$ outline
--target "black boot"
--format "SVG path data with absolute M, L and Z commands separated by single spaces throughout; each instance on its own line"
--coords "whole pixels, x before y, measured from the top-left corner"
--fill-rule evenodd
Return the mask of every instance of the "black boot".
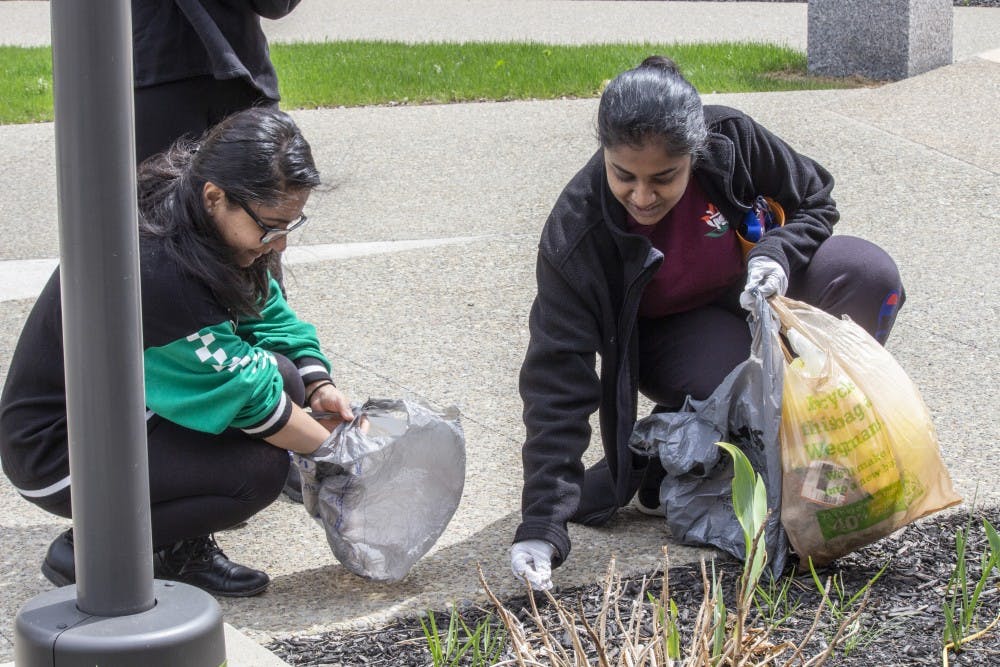
M 73 529 L 70 528 L 55 539 L 50 545 L 40 570 L 48 580 L 58 587 L 66 586 L 75 583 L 75 567 Z
M 154 557 L 154 571 L 156 578 L 177 581 L 195 586 L 215 595 L 234 597 L 247 597 L 257 595 L 266 589 L 270 581 L 266 573 L 230 561 L 215 541 L 212 535 L 180 541 L 171 547 L 157 551 Z

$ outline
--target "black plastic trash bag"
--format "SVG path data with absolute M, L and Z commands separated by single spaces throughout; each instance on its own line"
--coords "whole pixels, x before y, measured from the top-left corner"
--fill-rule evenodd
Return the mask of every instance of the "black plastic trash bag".
M 759 298 L 754 312 L 749 319 L 752 334 L 751 357 L 734 369 L 708 398 L 701 401 L 688 398 L 679 412 L 653 414 L 637 422 L 629 443 L 632 450 L 646 456 L 658 456 L 667 474 L 661 485 L 660 498 L 672 536 L 685 544 L 714 546 L 742 560 L 745 556 L 745 540 L 733 508 L 731 486 L 733 475 L 732 459 L 715 442 L 728 441 L 741 449 L 764 480 L 770 513 L 765 530 L 765 541 L 770 570 L 776 577 L 784 570 L 789 547 L 780 519 L 782 479 L 779 438 L 783 369 L 783 358 L 778 339 L 779 323 L 765 300 Z
M 455 407 L 441 413 L 421 403 L 405 400 L 371 399 L 355 411 L 355 420 L 334 430 L 331 438 L 312 454 L 292 457 L 301 472 L 304 509 L 323 526 L 333 554 L 352 573 L 379 581 L 398 581 L 433 545 L 449 523 L 461 499 L 465 477 L 465 440 Z M 368 433 L 361 431 L 361 418 L 368 419 Z

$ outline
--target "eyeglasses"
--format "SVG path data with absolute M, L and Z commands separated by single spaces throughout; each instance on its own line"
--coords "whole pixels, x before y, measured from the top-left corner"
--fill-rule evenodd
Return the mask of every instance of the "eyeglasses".
M 291 221 L 284 227 L 273 227 L 265 224 L 251 208 L 243 201 L 230 197 L 234 201 L 242 208 L 255 223 L 259 226 L 263 233 L 260 239 L 260 243 L 264 244 L 272 242 L 303 226 L 308 220 L 307 216 L 303 214 Z

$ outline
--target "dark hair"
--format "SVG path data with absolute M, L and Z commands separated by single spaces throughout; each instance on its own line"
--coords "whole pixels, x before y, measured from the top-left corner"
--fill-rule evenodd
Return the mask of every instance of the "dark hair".
M 275 109 L 260 107 L 235 113 L 211 128 L 198 140 L 180 139 L 164 152 L 140 164 L 138 178 L 138 203 L 141 233 L 163 239 L 166 252 L 173 257 L 184 270 L 205 280 L 221 303 L 238 315 L 258 315 L 268 296 L 269 271 L 278 276 L 280 257 L 275 253 L 267 253 L 249 267 L 239 267 L 213 220 L 205 210 L 202 197 L 205 183 L 210 182 L 222 189 L 230 201 L 276 206 L 292 191 L 315 188 L 321 183 L 309 145 L 290 116 Z
M 707 136 L 701 99 L 697 91 L 682 75 L 674 62 L 666 57 L 653 55 L 647 58 L 638 66 L 622 73 L 609 83 L 600 100 L 598 115 L 598 140 L 603 148 L 612 148 L 623 145 L 639 148 L 652 140 L 660 141 L 671 155 L 691 155 L 695 161 L 703 151 Z

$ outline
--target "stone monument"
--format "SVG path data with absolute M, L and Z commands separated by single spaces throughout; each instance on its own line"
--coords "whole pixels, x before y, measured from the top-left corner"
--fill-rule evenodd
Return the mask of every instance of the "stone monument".
M 810 73 L 831 76 L 848 76 L 857 74 L 877 80 L 897 80 L 916 75 L 952 62 L 953 38 L 953 0 L 808 0 L 808 68 Z

